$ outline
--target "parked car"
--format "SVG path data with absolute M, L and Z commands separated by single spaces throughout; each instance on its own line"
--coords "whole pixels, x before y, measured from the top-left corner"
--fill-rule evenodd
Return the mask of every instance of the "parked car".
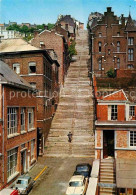
M 92 167 L 90 164 L 82 163 L 84 164 L 79 164 L 76 166 L 76 170 L 73 175 L 82 175 L 89 178 L 91 173 Z
M 2 189 L 4 190 L 0 191 L 0 195 L 19 195 L 18 190 L 16 190 L 5 188 L 7 189 Z
M 85 177 L 81 175 L 76 175 L 78 176 L 74 176 L 70 179 L 69 183 L 69 187 L 67 188 L 66 195 L 85 195 L 87 190 L 88 184 L 88 178 L 85 178 Z
M 18 189 L 21 195 L 27 195 L 29 191 L 30 191 L 33 186 L 33 179 L 32 181 L 31 177 L 22 175 L 23 176 L 18 177 L 18 178 L 15 182 L 14 189 Z

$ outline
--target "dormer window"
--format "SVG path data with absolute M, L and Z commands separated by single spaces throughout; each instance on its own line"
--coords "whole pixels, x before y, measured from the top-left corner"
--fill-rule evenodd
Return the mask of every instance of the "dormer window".
M 108 120 L 117 120 L 118 111 L 117 106 L 118 105 L 109 105 L 108 108 Z

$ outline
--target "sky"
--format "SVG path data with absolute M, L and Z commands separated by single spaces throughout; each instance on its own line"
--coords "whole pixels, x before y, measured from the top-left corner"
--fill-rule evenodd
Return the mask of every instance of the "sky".
M 129 11 L 130 8 L 131 14 L 133 19 L 136 19 L 136 0 L 0 0 L 0 23 L 9 23 L 9 19 L 12 22 L 23 23 L 28 22 L 33 24 L 34 23 L 39 24 L 46 23 L 44 24 L 51 23 L 55 23 L 57 19 L 58 15 L 62 14 L 63 15 L 67 15 L 65 14 L 71 15 L 78 20 L 85 23 L 86 25 L 88 18 L 89 14 L 96 11 L 102 13 L 106 12 L 106 7 L 112 7 L 112 9 L 115 13 L 115 14 L 119 16 L 123 14 L 128 17 Z

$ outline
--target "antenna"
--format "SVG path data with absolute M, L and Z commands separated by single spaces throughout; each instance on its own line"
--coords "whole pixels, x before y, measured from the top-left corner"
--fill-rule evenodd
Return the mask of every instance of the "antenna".
M 131 15 L 131 5 L 129 5 L 129 15 Z

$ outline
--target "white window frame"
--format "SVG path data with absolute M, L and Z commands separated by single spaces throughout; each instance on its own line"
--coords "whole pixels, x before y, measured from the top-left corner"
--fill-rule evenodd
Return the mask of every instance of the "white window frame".
M 117 52 L 120 52 L 120 41 L 117 41 Z
M 20 64 L 18 63 L 14 63 L 13 66 L 13 70 L 17 73 L 15 74 L 20 74 Z
M 129 117 L 134 117 L 135 115 L 135 106 L 131 106 L 133 105 L 129 106 Z M 132 108 L 133 108 L 133 109 L 132 110 Z
M 18 157 L 17 159 L 18 153 L 18 148 L 15 148 L 7 152 L 7 179 L 13 175 L 17 172 L 17 163 Z
M 128 51 L 128 61 L 134 61 L 134 49 L 133 48 L 129 48 Z
M 134 37 L 128 37 L 128 45 L 134 45 Z
M 11 107 L 13 108 L 9 107 L 7 110 L 7 125 L 8 135 L 16 134 L 17 132 L 17 121 L 18 123 L 17 118 L 17 108 L 15 107 Z
M 35 159 L 34 157 L 36 156 L 34 156 L 35 150 L 35 139 L 34 139 L 32 140 L 31 141 L 31 161 Z
M 109 105 L 108 108 L 108 120 L 113 121 L 117 121 L 118 120 L 118 106 L 117 105 Z M 117 112 L 113 112 L 115 113 L 113 114 L 117 114 L 117 119 L 112 119 L 112 114 L 113 116 L 112 111 L 112 107 L 114 110 L 115 111 L 116 108 Z M 117 108 L 114 107 L 116 106 Z
M 131 147 L 131 148 L 136 148 L 136 131 L 129 131 L 129 147 Z M 131 146 L 131 141 L 132 141 L 132 144 L 134 144 Z M 131 137 L 132 136 L 132 138 Z M 132 140 L 131 140 L 132 139 Z
M 25 131 L 25 108 L 21 108 L 21 114 L 20 112 L 21 118 L 21 131 Z M 23 123 L 22 124 L 22 122 L 23 122 Z
M 34 128 L 34 108 L 29 108 L 28 111 L 28 130 L 30 130 Z M 30 115 L 31 115 L 31 116 L 30 117 Z

